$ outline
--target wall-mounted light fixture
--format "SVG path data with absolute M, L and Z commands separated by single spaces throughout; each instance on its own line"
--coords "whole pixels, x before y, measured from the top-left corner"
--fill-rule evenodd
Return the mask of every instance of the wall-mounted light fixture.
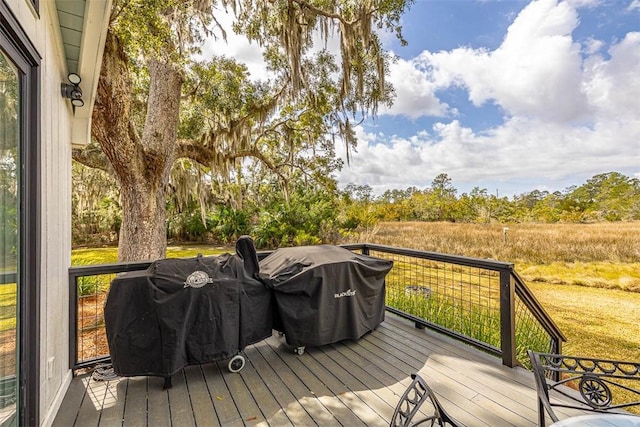
M 81 79 L 79 75 L 74 73 L 70 73 L 67 77 L 70 83 L 61 83 L 61 92 L 63 97 L 71 99 L 71 104 L 75 107 L 81 107 L 84 105 L 84 101 L 82 99 L 83 94 L 81 89 L 79 86 Z

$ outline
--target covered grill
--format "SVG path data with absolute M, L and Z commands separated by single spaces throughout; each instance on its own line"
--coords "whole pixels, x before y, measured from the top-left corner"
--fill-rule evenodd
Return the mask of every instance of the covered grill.
M 338 246 L 321 245 L 277 249 L 259 263 L 260 277 L 266 284 L 274 290 L 276 313 L 274 328 L 284 333 L 288 344 L 296 347 L 296 352 L 301 354 L 306 346 L 324 345 L 346 339 L 357 339 L 366 333 L 374 329 L 384 320 L 385 304 L 385 278 L 393 265 L 392 261 L 384 260 L 354 253 Z
M 186 365 L 217 361 L 232 358 L 228 369 L 238 372 L 244 365 L 244 359 L 239 353 L 248 345 L 272 335 L 272 293 L 257 277 L 258 261 L 251 238 L 243 237 L 236 244 L 236 254 L 184 259 L 165 259 L 154 262 L 147 270 L 122 274 L 113 280 L 104 308 L 107 337 L 115 373 L 124 376 L 150 375 L 168 378 Z

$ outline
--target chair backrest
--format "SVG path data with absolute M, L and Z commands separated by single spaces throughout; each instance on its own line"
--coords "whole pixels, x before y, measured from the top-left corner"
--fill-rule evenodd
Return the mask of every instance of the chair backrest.
M 412 382 L 402 395 L 396 407 L 390 423 L 390 427 L 406 427 L 430 422 L 430 426 L 437 425 L 444 426 L 448 424 L 455 427 L 460 426 L 444 409 L 440 404 L 432 390 L 427 384 L 425 380 L 417 374 L 411 374 Z M 422 418 L 414 419 L 419 413 Z M 427 406 L 422 405 L 429 401 Z
M 617 412 L 633 406 L 640 406 L 640 362 L 636 362 L 578 357 L 556 354 L 528 351 L 537 388 L 539 419 L 540 427 L 545 427 L 545 411 L 555 423 L 558 419 L 553 407 L 560 407 L 577 409 L 595 412 Z M 550 396 L 550 392 L 558 393 L 558 398 Z

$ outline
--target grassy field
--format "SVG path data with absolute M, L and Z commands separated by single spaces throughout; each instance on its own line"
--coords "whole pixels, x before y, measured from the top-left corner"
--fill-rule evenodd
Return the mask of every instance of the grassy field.
M 512 262 L 544 307 L 568 338 L 563 347 L 565 353 L 586 356 L 640 361 L 640 297 L 640 223 L 570 224 L 509 224 L 506 238 L 501 224 L 408 223 L 381 223 L 375 234 L 369 234 L 368 242 L 373 243 Z
M 529 282 L 556 284 L 581 285 L 640 292 L 640 222 L 585 224 L 510 224 L 505 237 L 503 224 L 467 224 L 451 223 L 395 222 L 379 224 L 375 234 L 371 232 L 367 241 L 372 243 L 510 262 L 514 263 L 518 272 Z

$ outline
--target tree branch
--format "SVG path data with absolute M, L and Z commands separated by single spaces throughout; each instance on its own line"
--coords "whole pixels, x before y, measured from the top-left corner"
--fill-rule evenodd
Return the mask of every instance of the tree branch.
M 343 18 L 340 14 L 330 13 L 324 10 L 310 4 L 305 0 L 289 0 L 297 4 L 302 8 L 307 8 L 309 9 L 318 15 L 328 18 L 335 19 L 339 21 L 345 25 L 352 25 L 360 20 L 361 18 L 360 16 L 356 17 L 353 21 L 348 21 Z M 367 13 L 372 15 L 380 11 L 379 7 L 368 9 Z
M 279 166 L 274 164 L 271 160 L 266 157 L 254 147 L 247 150 L 239 151 L 235 153 L 231 153 L 224 156 L 228 159 L 231 160 L 238 158 L 252 157 L 257 159 L 261 161 L 266 167 L 279 175 L 278 170 Z
M 289 0 L 292 2 L 298 4 L 302 8 L 307 8 L 309 9 L 318 15 L 324 16 L 324 17 L 338 20 L 344 24 L 349 24 L 349 22 L 345 21 L 343 17 L 338 14 L 330 13 L 310 4 L 304 0 Z
M 175 149 L 175 159 L 184 158 L 190 159 L 204 166 L 210 166 L 214 158 L 213 151 L 202 144 L 201 141 L 185 140 L 178 140 Z
M 109 175 L 113 174 L 113 169 L 100 147 L 95 145 L 90 145 L 82 149 L 72 149 L 72 159 L 88 167 L 98 169 L 108 173 Z
M 195 161 L 204 166 L 210 166 L 214 159 L 216 153 L 209 148 L 203 146 L 199 141 L 185 140 L 178 140 L 176 148 L 176 159 L 181 158 L 187 158 Z M 256 148 L 251 148 L 231 153 L 223 153 L 222 155 L 225 160 L 231 161 L 240 158 L 250 157 L 258 159 L 261 162 L 270 170 L 279 175 L 278 170 L 279 166 L 275 164 Z

